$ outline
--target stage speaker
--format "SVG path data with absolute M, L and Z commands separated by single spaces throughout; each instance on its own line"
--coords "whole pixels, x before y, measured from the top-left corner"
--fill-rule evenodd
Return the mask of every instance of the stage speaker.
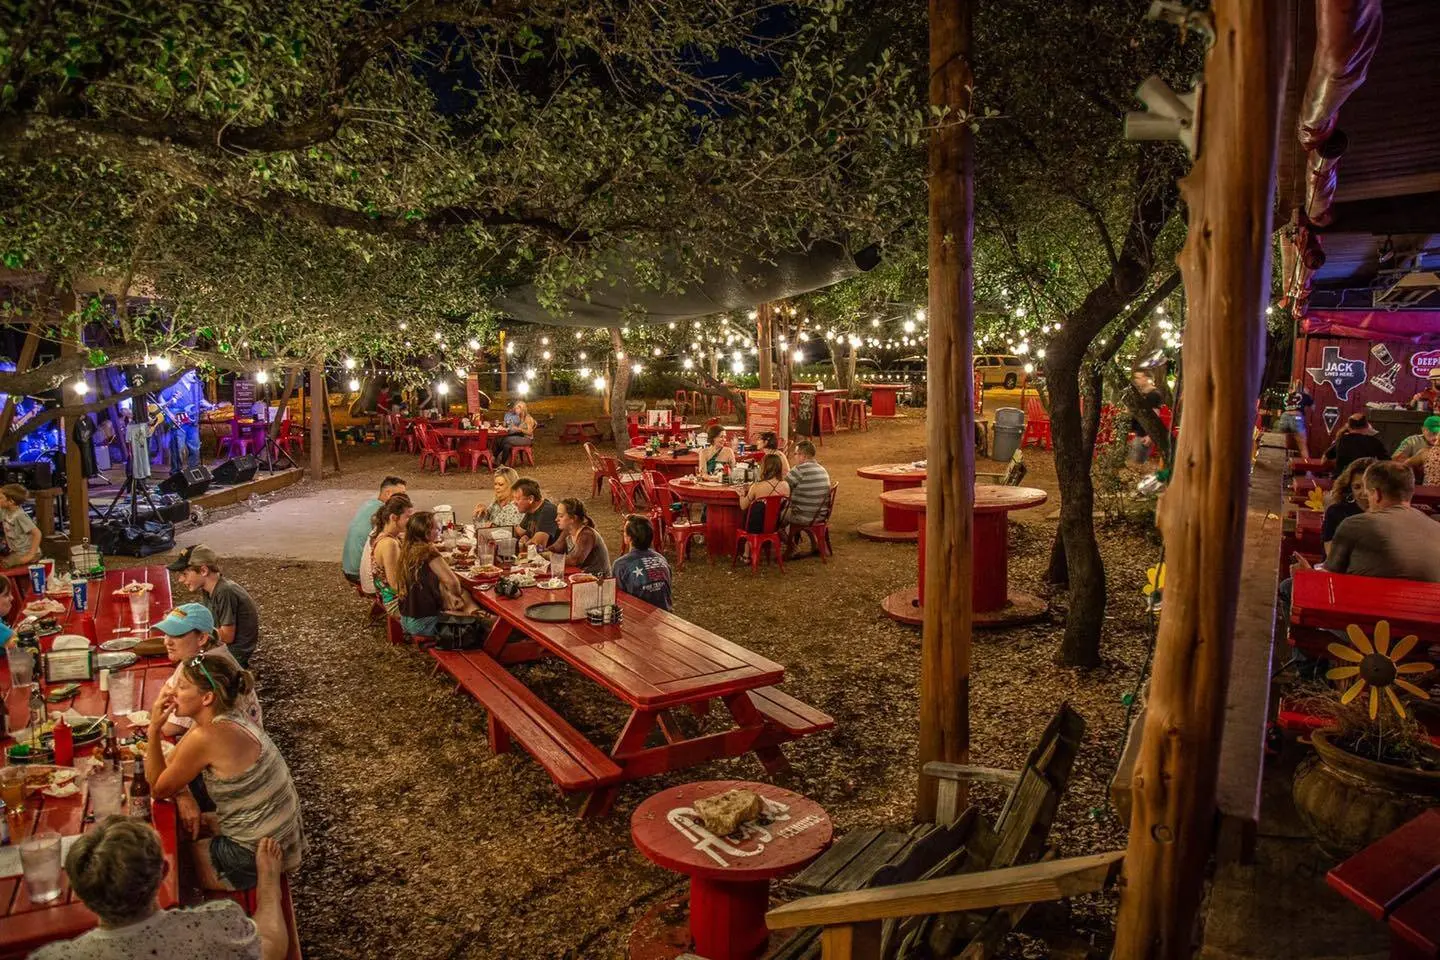
M 218 466 L 213 472 L 212 477 L 217 483 L 231 484 L 247 482 L 253 479 L 259 468 L 259 461 L 255 457 L 247 455 L 228 460 Z
M 0 465 L 0 476 L 5 484 L 15 483 L 23 486 L 30 490 L 48 489 L 55 485 L 53 463 L 48 460 L 39 460 L 31 462 L 7 461 Z
M 157 486 L 160 492 L 166 494 L 176 494 L 183 498 L 188 499 L 202 494 L 210 485 L 212 478 L 210 470 L 205 465 L 187 469 L 172 474 Z

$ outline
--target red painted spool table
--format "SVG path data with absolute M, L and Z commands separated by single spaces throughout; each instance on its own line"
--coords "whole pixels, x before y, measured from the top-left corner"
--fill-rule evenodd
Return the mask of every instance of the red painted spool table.
M 652 862 L 690 877 L 688 926 L 667 926 L 662 917 L 676 915 L 679 904 L 661 904 L 636 926 L 630 941 L 631 960 L 662 960 L 690 951 L 709 960 L 751 960 L 763 954 L 769 937 L 765 923 L 770 881 L 794 873 L 819 856 L 831 843 L 833 830 L 830 818 L 816 802 L 771 784 L 733 781 L 687 783 L 654 795 L 642 802 L 631 817 L 631 836 L 640 852 Z M 692 807 L 695 800 L 720 794 L 732 789 L 747 789 L 761 796 L 765 808 L 761 822 L 744 824 L 737 835 L 716 837 L 707 830 Z
M 915 541 L 919 536 L 920 514 L 885 503 L 882 496 L 882 520 L 865 522 L 858 526 L 857 532 L 867 539 L 882 541 Z M 927 476 L 926 469 L 910 463 L 872 464 L 857 470 L 857 475 L 863 479 L 881 480 L 883 492 L 917 488 L 923 485 Z
M 637 464 L 640 469 L 658 471 L 670 480 L 686 476 L 692 476 L 696 473 L 698 462 L 698 451 L 672 447 L 663 447 L 655 454 L 649 453 L 645 447 L 630 447 L 625 452 L 625 458 Z
M 1008 563 L 1007 516 L 1010 511 L 1036 506 L 1047 501 L 1046 491 L 1034 488 L 982 484 L 975 485 L 972 586 L 974 602 L 974 624 L 979 627 L 1002 626 L 1036 619 L 1044 614 L 1046 607 L 1044 600 L 1032 595 L 1008 590 Z M 921 522 L 919 530 L 919 586 L 889 594 L 881 604 L 886 614 L 901 622 L 917 625 L 923 621 L 926 540 L 925 525 Z M 881 493 L 881 501 L 887 505 L 922 515 L 926 508 L 926 492 L 923 487 Z
M 712 561 L 734 557 L 741 518 L 739 502 L 740 494 L 746 487 L 742 484 L 726 484 L 699 480 L 692 474 L 670 480 L 670 490 L 680 501 L 704 504 L 705 510 L 705 538 L 707 550 Z
M 868 416 L 875 417 L 894 418 L 899 416 L 897 405 L 897 395 L 902 391 L 909 389 L 909 385 L 902 383 L 860 383 L 861 389 L 870 391 L 871 397 L 871 410 Z

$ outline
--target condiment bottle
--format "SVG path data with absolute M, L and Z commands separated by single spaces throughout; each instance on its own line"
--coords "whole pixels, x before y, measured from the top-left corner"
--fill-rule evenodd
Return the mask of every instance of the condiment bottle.
M 54 763 L 59 766 L 72 766 L 74 761 L 73 740 L 73 730 L 62 715 L 57 718 L 52 731 L 54 758 Z
M 110 670 L 107 668 L 99 670 L 99 690 L 103 692 L 108 692 L 110 688 Z

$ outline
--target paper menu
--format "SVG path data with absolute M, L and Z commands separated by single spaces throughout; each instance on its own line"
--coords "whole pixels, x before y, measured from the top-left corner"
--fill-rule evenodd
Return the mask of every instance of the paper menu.
M 595 581 L 575 583 L 571 585 L 571 604 L 570 619 L 575 620 L 585 620 L 592 609 L 614 605 L 616 601 L 616 580 L 612 577 Z

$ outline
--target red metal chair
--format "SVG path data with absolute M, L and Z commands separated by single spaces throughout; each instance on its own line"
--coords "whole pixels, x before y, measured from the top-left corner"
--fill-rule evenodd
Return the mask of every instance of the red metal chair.
M 439 438 L 432 433 L 429 428 L 423 425 L 417 424 L 416 430 L 421 442 L 421 450 L 419 462 L 419 469 L 424 470 L 428 462 L 433 462 L 439 471 L 443 475 L 450 460 L 454 460 L 458 469 L 460 465 L 459 452 L 442 445 Z
M 609 482 L 612 504 L 616 511 L 629 513 L 635 510 L 634 500 L 636 490 L 641 488 L 643 476 L 637 473 L 622 473 L 617 458 L 598 454 L 598 459 L 605 479 Z
M 304 450 L 304 437 L 302 433 L 293 430 L 293 423 L 287 412 L 280 424 L 279 432 L 275 440 L 276 447 L 282 450 L 287 454 L 291 454 L 291 445 L 297 446 L 302 454 Z
M 583 447 L 592 471 L 592 498 L 600 496 L 604 489 L 606 476 L 601 463 L 601 456 L 590 442 L 585 442 Z
M 496 464 L 492 453 L 489 448 L 488 442 L 474 442 L 463 451 L 467 458 L 469 470 L 475 472 L 482 460 L 493 474 L 496 469 Z
M 828 557 L 833 553 L 828 522 L 832 514 L 838 490 L 838 482 L 832 481 L 826 502 L 812 520 L 806 524 L 789 524 L 788 535 L 791 545 L 795 544 L 801 534 L 806 534 L 812 539 L 823 562 L 828 562 Z
M 1048 449 L 1052 448 L 1051 421 L 1038 396 L 1027 396 L 1025 400 L 1025 425 L 1021 440 L 1021 449 L 1032 444 Z
M 837 432 L 837 420 L 834 402 L 823 400 L 817 404 L 817 410 L 819 430 L 820 434 Z
M 535 463 L 533 457 L 533 445 L 511 447 L 509 464 L 512 468 L 524 463 L 534 467 Z
M 705 534 L 705 524 L 692 518 L 690 511 L 690 504 L 679 499 L 659 471 L 646 471 L 654 474 L 662 482 L 652 484 L 658 500 L 656 509 L 664 515 L 665 531 L 676 552 L 676 569 L 683 569 L 691 538 Z
M 768 544 L 772 546 L 774 559 L 783 572 L 784 567 L 783 554 L 783 539 L 781 533 L 781 518 L 789 502 L 789 497 L 769 496 L 754 502 L 765 505 L 761 532 L 753 533 L 742 530 L 737 531 L 736 549 L 732 559 L 732 568 L 736 565 L 743 549 L 748 547 L 752 571 L 757 571 L 763 547 Z M 742 515 L 743 523 L 753 504 Z

